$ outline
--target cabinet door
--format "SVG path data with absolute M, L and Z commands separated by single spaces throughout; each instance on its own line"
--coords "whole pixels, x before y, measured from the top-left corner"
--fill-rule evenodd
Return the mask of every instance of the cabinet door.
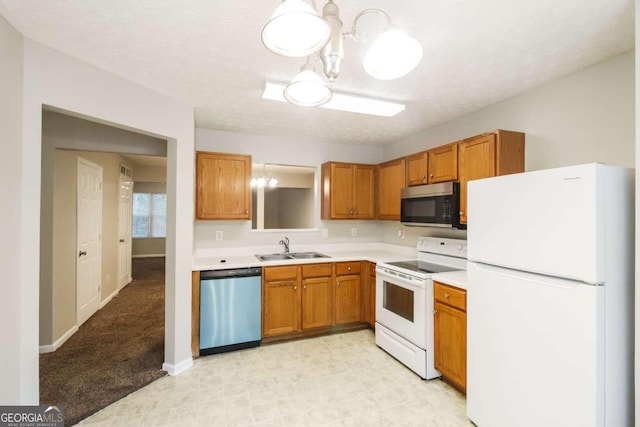
M 217 153 L 197 152 L 196 157 L 196 218 L 201 219 L 251 219 L 251 192 L 250 187 L 251 165 L 251 156 Z
M 467 185 L 468 181 L 495 176 L 496 172 L 496 139 L 495 134 L 488 134 L 467 140 L 459 143 L 459 162 L 458 166 L 459 170 L 460 194 L 460 219 L 461 223 L 467 223 Z
M 332 296 L 331 287 L 332 277 L 319 277 L 315 278 L 303 279 L 302 284 L 302 329 L 307 329 L 325 326 L 330 326 L 332 323 Z
M 360 304 L 360 275 L 350 275 L 348 276 L 336 276 L 336 285 L 335 302 L 336 306 L 335 313 L 335 323 L 340 324 L 361 321 Z
M 358 219 L 375 219 L 375 200 L 374 196 L 375 182 L 375 166 L 371 165 L 357 165 L 354 166 L 354 179 L 353 200 L 354 212 L 351 218 Z
M 330 217 L 325 219 L 348 219 L 352 218 L 352 213 L 354 209 L 353 201 L 354 177 L 354 166 L 351 164 L 332 163 L 330 166 L 330 176 L 328 184 L 330 194 L 328 200 L 330 208 Z
M 427 150 L 423 152 L 417 153 L 406 157 L 406 182 L 407 186 L 411 186 L 427 184 L 428 180 L 427 178 L 428 166 L 428 155 Z
M 441 372 L 444 376 L 462 388 L 466 390 L 466 313 L 438 302 L 434 302 L 434 307 L 435 311 L 434 318 L 434 362 L 435 368 Z
M 276 281 L 264 282 L 263 299 L 263 336 L 268 336 L 282 334 L 292 332 L 299 330 L 300 298 L 297 280 L 287 280 L 285 281 Z
M 457 143 L 454 143 L 432 149 L 428 151 L 429 178 L 428 183 L 434 183 L 452 181 L 456 181 L 458 177 L 458 147 Z
M 405 170 L 405 158 L 379 164 L 378 177 L 378 218 L 384 220 L 400 220 L 401 191 L 405 186 L 406 171 Z

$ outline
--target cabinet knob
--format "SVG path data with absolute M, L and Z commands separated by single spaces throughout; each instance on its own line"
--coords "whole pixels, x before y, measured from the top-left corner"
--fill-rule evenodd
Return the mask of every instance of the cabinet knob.
M 445 298 L 449 298 L 449 294 L 447 293 L 444 294 Z
M 348 271 L 351 271 L 351 267 L 349 265 L 347 268 Z
M 357 216 L 358 211 L 356 210 L 354 210 L 354 214 L 356 214 Z
M 350 210 L 350 214 L 353 215 L 354 211 L 352 210 Z
M 337 286 L 340 286 L 340 282 L 337 282 Z
M 308 287 L 305 285 L 304 284 L 303 289 L 306 289 Z
M 432 174 L 429 175 L 432 179 L 434 175 Z
M 423 179 L 427 178 L 425 177 L 427 176 L 423 174 L 421 177 Z
M 249 211 L 247 210 L 245 210 L 245 214 L 249 214 Z
M 464 212 L 463 211 L 459 211 L 460 216 L 461 215 L 464 215 Z
M 297 289 L 297 286 L 294 286 L 294 291 L 298 290 Z

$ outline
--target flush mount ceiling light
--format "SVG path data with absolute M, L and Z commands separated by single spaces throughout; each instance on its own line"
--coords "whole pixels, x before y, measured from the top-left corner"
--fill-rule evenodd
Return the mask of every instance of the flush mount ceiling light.
M 405 105 L 400 103 L 385 100 L 333 91 L 331 99 L 327 102 L 321 105 L 322 108 L 366 114 L 387 117 L 391 117 L 405 110 Z M 276 101 L 287 102 L 285 97 L 286 89 L 291 84 L 267 81 L 263 91 L 262 98 Z
M 422 61 L 423 49 L 419 41 L 406 33 L 392 26 L 389 14 L 379 9 L 366 9 L 357 14 L 348 33 L 342 33 L 343 24 L 339 16 L 339 8 L 330 0 L 324 5 L 321 18 L 316 11 L 315 0 L 311 0 L 311 6 L 302 0 L 283 0 L 263 29 L 262 40 L 266 48 L 277 54 L 290 57 L 301 57 L 308 56 L 307 63 L 287 88 L 286 100 L 296 105 L 309 106 L 318 106 L 330 99 L 319 94 L 326 95 L 327 91 L 331 92 L 329 85 L 333 84 L 338 76 L 344 55 L 343 39 L 348 38 L 360 42 L 367 41 L 366 34 L 358 32 L 357 27 L 360 17 L 369 14 L 377 14 L 385 19 L 384 31 L 373 43 L 363 62 L 364 70 L 374 78 L 385 80 L 400 78 L 413 70 Z M 292 94 L 301 90 L 300 82 L 314 80 L 314 90 L 317 96 L 311 101 L 306 98 L 301 101 Z M 326 83 L 311 65 L 311 59 L 319 59 L 322 65 L 322 73 Z M 320 81 L 326 89 L 319 88 Z

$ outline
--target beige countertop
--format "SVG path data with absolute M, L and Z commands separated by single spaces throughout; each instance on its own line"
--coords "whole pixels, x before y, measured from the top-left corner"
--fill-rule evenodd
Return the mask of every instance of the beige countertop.
M 385 262 L 412 259 L 416 256 L 416 248 L 380 243 L 373 243 L 369 244 L 362 244 L 352 247 L 345 245 L 334 245 L 324 248 L 320 246 L 316 246 L 311 249 L 305 247 L 304 251 L 315 251 L 329 256 L 329 258 L 297 259 L 268 261 L 261 261 L 256 258 L 255 254 L 275 253 L 266 249 L 248 247 L 244 250 L 236 248 L 230 252 L 229 256 L 225 255 L 222 250 L 218 251 L 202 251 L 194 256 L 193 263 L 193 270 L 195 271 L 267 266 L 350 261 L 358 261 L 362 260 L 374 262 Z
M 465 269 L 461 271 L 455 271 L 451 272 L 439 273 L 433 275 L 433 280 L 459 288 L 466 290 L 467 288 L 467 273 Z

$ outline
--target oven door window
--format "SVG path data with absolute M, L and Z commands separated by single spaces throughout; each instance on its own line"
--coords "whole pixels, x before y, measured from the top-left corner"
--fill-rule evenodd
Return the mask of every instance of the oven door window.
M 405 288 L 389 282 L 385 281 L 383 283 L 383 307 L 401 317 L 411 322 L 414 322 L 414 291 Z

